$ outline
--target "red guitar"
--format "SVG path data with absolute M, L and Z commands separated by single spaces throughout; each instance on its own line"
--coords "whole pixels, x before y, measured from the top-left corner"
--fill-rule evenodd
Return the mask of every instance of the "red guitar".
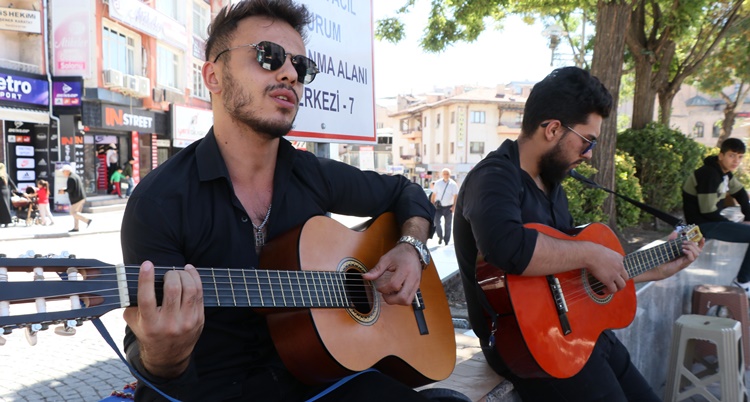
M 526 378 L 568 378 L 579 372 L 587 361 L 600 334 L 607 329 L 623 328 L 630 324 L 634 318 L 637 305 L 634 283 L 628 279 L 626 288 L 614 294 L 607 293 L 605 287 L 585 270 L 581 269 L 544 277 L 531 277 L 508 274 L 486 262 L 480 254 L 477 260 L 477 279 L 492 308 L 498 315 L 495 348 L 505 363 L 516 375 Z M 682 255 L 682 242 L 686 239 L 696 242 L 703 236 L 694 224 L 676 239 L 654 247 L 629 254 L 625 256 L 624 265 L 631 279 L 636 276 Z M 570 236 L 547 226 L 539 224 L 526 224 L 525 227 L 534 229 L 544 234 L 558 239 L 594 242 L 625 255 L 623 250 L 615 234 L 605 225 L 596 223 L 587 226 L 575 236 Z M 491 318 L 487 314 L 488 328 L 492 328 Z
M 277 349 L 289 370 L 301 380 L 312 384 L 330 382 L 352 373 L 374 367 L 414 387 L 448 378 L 455 365 L 455 336 L 450 312 L 441 281 L 433 264 L 424 269 L 418 296 L 411 306 L 398 306 L 385 303 L 373 284 L 362 279 L 361 275 L 376 264 L 380 257 L 397 243 L 399 232 L 394 216 L 390 213 L 379 216 L 365 231 L 353 231 L 332 219 L 322 216 L 312 218 L 303 225 L 268 243 L 262 254 L 260 266 L 277 270 L 199 268 L 204 291 L 205 307 L 250 307 L 266 313 L 270 330 Z M 20 328 L 34 332 L 61 323 L 70 327 L 115 309 L 136 305 L 138 266 L 110 266 L 91 259 L 39 258 L 0 258 L 0 329 L 9 330 Z M 69 299 L 76 308 L 59 311 L 39 311 L 33 314 L 13 315 L 18 304 L 45 306 L 47 301 Z M 35 272 L 35 281 L 8 282 L 8 271 Z M 43 273 L 67 273 L 67 280 L 47 276 Z M 157 283 L 166 271 L 175 268 L 157 268 Z

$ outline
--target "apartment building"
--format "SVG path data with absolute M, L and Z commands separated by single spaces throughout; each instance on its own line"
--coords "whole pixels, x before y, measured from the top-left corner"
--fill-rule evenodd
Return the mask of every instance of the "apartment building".
M 389 114 L 390 124 L 395 124 L 393 144 L 394 152 L 394 165 L 399 166 L 404 175 L 426 187 L 443 168 L 450 168 L 459 184 L 472 167 L 506 139 L 516 139 L 520 131 L 524 105 L 533 83 L 514 82 L 492 88 L 457 87 L 442 93 L 427 94 L 422 96 L 399 96 L 393 112 Z
M 134 176 L 138 180 L 181 148 L 202 137 L 212 124 L 209 95 L 200 75 L 207 26 L 216 12 L 231 1 L 222 0 L 14 0 L 0 3 L 0 74 L 0 118 L 3 130 L 0 145 L 0 161 L 5 162 L 13 179 L 22 187 L 33 183 L 36 178 L 52 179 L 62 163 L 74 163 L 90 194 L 107 191 L 105 152 L 111 147 L 117 148 L 120 164 L 135 159 Z

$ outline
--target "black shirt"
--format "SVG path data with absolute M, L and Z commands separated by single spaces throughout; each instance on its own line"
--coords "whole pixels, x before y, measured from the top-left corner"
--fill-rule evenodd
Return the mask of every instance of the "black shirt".
M 77 203 L 86 198 L 85 192 L 83 188 L 83 184 L 81 179 L 75 172 L 71 172 L 67 179 L 66 187 L 66 191 L 68 194 L 71 205 Z
M 520 166 L 517 141 L 506 140 L 498 149 L 492 152 L 471 170 L 462 184 L 457 200 L 454 221 L 454 236 L 456 253 L 465 293 L 471 324 L 482 345 L 487 346 L 490 333 L 478 297 L 479 288 L 476 282 L 476 258 L 480 250 L 487 261 L 511 274 L 523 274 L 534 252 L 538 235 L 536 230 L 523 228 L 524 223 L 541 223 L 563 231 L 568 231 L 573 228 L 573 220 L 568 210 L 567 198 L 561 184 L 553 184 L 549 196 L 539 189 L 533 180 Z M 492 351 L 488 353 L 489 348 L 483 348 L 489 364 L 498 372 L 507 375 L 506 369 Z
M 188 263 L 198 267 L 249 268 L 258 266 L 258 257 L 255 252 L 253 227 L 247 213 L 234 193 L 226 165 L 220 154 L 212 128 L 205 138 L 192 144 L 147 175 L 135 189 L 127 205 L 122 224 L 123 263 L 136 265 L 148 259 L 158 266 L 183 266 Z M 420 216 L 431 221 L 435 211 L 420 187 L 401 176 L 387 176 L 361 170 L 339 162 L 318 158 L 308 152 L 295 150 L 287 140 L 281 139 L 274 176 L 272 206 L 267 226 L 269 240 L 303 223 L 313 216 L 333 213 L 361 216 L 377 216 L 387 211 L 394 211 L 399 225 L 412 216 Z M 280 398 L 293 387 L 302 387 L 285 370 L 273 346 L 264 317 L 247 308 L 206 308 L 206 322 L 188 370 L 179 378 L 167 381 L 151 377 L 166 392 L 182 400 L 264 400 Z M 130 361 L 141 374 L 145 373 L 138 357 L 137 341 L 128 329 L 125 339 L 125 347 Z M 150 400 L 156 396 L 154 392 L 139 386 L 138 396 Z

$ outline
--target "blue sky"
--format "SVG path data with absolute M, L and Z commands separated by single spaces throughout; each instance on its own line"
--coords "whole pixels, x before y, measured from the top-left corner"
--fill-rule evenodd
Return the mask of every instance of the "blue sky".
M 493 86 L 514 81 L 538 81 L 551 71 L 550 62 L 551 53 L 547 45 L 547 39 L 541 34 L 544 28 L 540 22 L 529 26 L 516 17 L 508 17 L 501 32 L 491 26 L 473 43 L 457 43 L 447 48 L 444 52 L 436 54 L 424 52 L 418 47 L 429 11 L 429 0 L 418 0 L 416 5 L 409 14 L 400 16 L 406 27 L 406 38 L 396 45 L 375 40 L 374 47 L 374 77 L 376 98 L 380 98 L 411 93 L 415 94 L 432 91 L 436 87 L 441 88 L 467 84 Z M 373 0 L 373 20 L 396 15 L 396 11 L 406 0 Z

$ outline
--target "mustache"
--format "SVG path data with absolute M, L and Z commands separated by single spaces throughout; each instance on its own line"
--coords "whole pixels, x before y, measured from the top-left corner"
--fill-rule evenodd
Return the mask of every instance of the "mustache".
M 292 91 L 294 93 L 296 100 L 295 104 L 299 104 L 299 96 L 298 94 L 292 86 L 284 84 L 285 83 L 278 83 L 280 84 L 271 85 L 266 87 L 265 92 L 268 93 L 275 90 L 280 89 L 284 89 Z

